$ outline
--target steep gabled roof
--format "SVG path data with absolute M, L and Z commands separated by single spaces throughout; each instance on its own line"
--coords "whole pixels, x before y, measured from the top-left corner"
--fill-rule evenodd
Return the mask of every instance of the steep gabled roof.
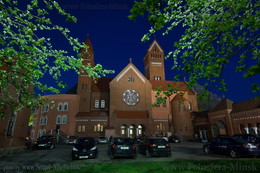
M 109 83 L 114 79 L 112 78 L 100 78 L 98 79 L 97 79 L 96 83 L 93 83 L 92 87 L 92 91 L 95 92 L 109 92 Z
M 161 51 L 159 52 L 164 52 L 162 48 L 159 44 L 155 38 L 154 40 L 149 47 L 148 51 L 151 51 L 154 46 L 155 46 Z
M 148 80 L 151 82 L 152 86 L 152 88 L 153 90 L 159 87 L 162 87 L 162 90 L 166 91 L 168 90 L 167 87 L 169 85 L 171 85 L 172 88 L 178 88 L 178 91 L 184 91 L 188 92 L 189 95 L 195 95 L 195 94 L 192 90 L 188 89 L 188 87 L 186 83 L 182 81 L 164 81 L 152 80 Z
M 181 101 L 179 100 L 185 101 L 189 101 L 183 97 L 183 96 L 178 93 L 179 94 L 175 94 L 177 95 L 171 100 L 172 102 L 177 101 Z
M 77 90 L 78 84 L 75 84 L 74 86 L 64 93 L 67 94 L 77 94 Z
M 97 81 L 93 83 L 92 88 L 92 92 L 109 92 L 109 83 L 114 79 L 112 78 L 100 78 L 95 80 Z M 76 84 L 65 93 L 67 94 L 77 94 L 77 88 L 78 84 Z
M 234 102 L 230 100 L 226 99 L 223 100 L 219 102 L 221 103 L 219 103 L 209 112 L 214 112 L 222 110 L 231 109 L 233 108 L 233 104 Z
M 234 103 L 233 105 L 233 109 L 231 113 L 235 113 L 240 112 L 251 110 L 258 109 L 260 108 L 260 98 L 255 98 L 253 99 L 248 100 L 238 103 Z

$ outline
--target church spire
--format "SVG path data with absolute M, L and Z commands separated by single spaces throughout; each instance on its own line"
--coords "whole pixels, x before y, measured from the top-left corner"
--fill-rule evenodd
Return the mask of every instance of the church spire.
M 160 80 L 164 81 L 165 79 L 164 60 L 164 52 L 160 45 L 159 44 L 155 38 L 154 40 L 148 49 L 147 52 L 146 56 L 144 57 L 145 75 L 148 80 Z
M 88 46 L 88 50 L 86 52 L 86 49 L 81 49 L 80 52 L 83 56 L 82 59 L 83 57 L 83 64 L 86 65 L 90 63 L 92 67 L 95 65 L 94 60 L 94 51 L 91 41 L 89 37 L 89 34 L 87 34 L 87 37 L 85 41 L 83 42 Z

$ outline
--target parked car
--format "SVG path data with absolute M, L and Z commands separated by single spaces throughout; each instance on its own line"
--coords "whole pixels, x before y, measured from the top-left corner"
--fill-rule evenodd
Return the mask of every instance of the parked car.
M 67 144 L 75 144 L 77 139 L 77 137 L 75 136 L 68 136 L 65 142 Z
M 127 138 L 115 137 L 113 138 L 112 138 L 110 143 L 109 144 L 108 149 L 108 153 L 111 159 L 114 159 L 116 157 L 133 157 L 131 158 L 136 159 L 137 155 L 136 150 L 136 145 L 134 144 L 134 140 L 130 138 Z
M 104 137 L 100 137 L 97 139 L 97 143 L 100 144 L 107 144 L 108 142 L 108 138 Z
M 143 142 L 139 144 L 138 149 L 140 153 L 144 154 L 148 157 L 155 156 L 171 156 L 171 148 L 169 142 L 162 138 L 146 138 Z
M 260 148 L 259 144 L 256 144 L 250 143 L 240 138 L 237 138 L 225 136 L 218 136 L 220 137 L 213 138 L 213 140 L 208 143 L 204 144 L 203 147 L 204 152 L 208 154 L 212 153 L 229 155 L 233 158 L 237 158 L 239 157 L 253 155 L 253 156 L 260 155 Z
M 50 135 L 44 135 L 40 137 L 35 141 L 33 142 L 32 149 L 51 149 L 55 148 L 56 144 L 56 138 L 54 136 Z
M 89 137 L 84 137 L 77 139 L 75 144 L 74 145 L 72 149 L 72 160 L 81 159 L 92 158 L 96 158 L 98 154 L 98 151 L 96 143 L 95 138 Z
M 173 135 L 168 137 L 168 141 L 171 143 L 180 143 L 180 137 L 177 136 L 177 135 Z
M 250 143 L 260 144 L 260 139 L 257 135 L 249 134 L 236 134 L 232 137 L 239 138 L 240 138 Z

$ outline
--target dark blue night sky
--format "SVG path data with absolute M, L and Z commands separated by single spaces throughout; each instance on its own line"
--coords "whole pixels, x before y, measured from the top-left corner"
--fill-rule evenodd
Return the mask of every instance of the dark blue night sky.
M 129 58 L 133 58 L 133 64 L 144 74 L 143 56 L 144 57 L 148 48 L 152 41 L 144 43 L 140 42 L 142 37 L 150 28 L 149 24 L 143 17 L 138 17 L 136 21 L 130 21 L 127 17 L 130 13 L 129 11 L 133 4 L 133 0 L 100 0 L 96 1 L 92 0 L 65 0 L 61 1 L 58 1 L 65 10 L 78 18 L 78 23 L 65 23 L 63 17 L 52 16 L 54 22 L 70 29 L 72 36 L 78 38 L 83 42 L 89 33 L 95 53 L 95 64 L 99 63 L 103 65 L 103 68 L 115 70 L 115 74 L 106 76 L 107 77 L 115 77 L 129 62 Z M 235 102 L 240 102 L 260 95 L 259 93 L 252 93 L 250 86 L 254 80 L 254 82 L 260 84 L 260 75 L 252 79 L 243 79 L 240 73 L 234 73 L 234 64 L 230 64 L 224 72 L 223 77 L 227 82 L 228 92 L 222 93 L 212 86 L 210 91 L 219 95 L 220 96 L 225 95 L 225 97 Z M 184 29 L 180 28 L 176 28 L 168 35 L 163 37 L 159 32 L 155 37 L 164 50 L 165 54 L 174 49 L 173 45 L 179 38 Z M 54 48 L 60 49 L 71 50 L 70 46 L 66 42 L 64 38 L 59 34 L 52 33 Z M 77 76 L 78 75 L 71 71 L 69 72 L 64 72 L 62 79 L 69 87 L 61 91 L 64 92 L 77 83 Z M 171 59 L 165 60 L 166 80 L 172 80 L 176 72 L 171 69 L 173 62 Z M 47 77 L 42 80 L 50 83 L 51 81 Z M 76 55 L 75 51 L 70 54 Z M 43 93 L 47 95 L 51 93 Z

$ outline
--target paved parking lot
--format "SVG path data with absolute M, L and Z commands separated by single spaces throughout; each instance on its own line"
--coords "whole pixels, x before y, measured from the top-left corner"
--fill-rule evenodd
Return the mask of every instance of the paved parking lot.
M 111 160 L 110 159 L 107 153 L 107 144 L 102 144 L 98 145 L 98 158 L 94 159 L 90 159 L 71 161 L 71 155 L 72 145 L 58 145 L 55 149 L 51 150 L 29 150 L 25 152 L 6 157 L 0 159 L 0 172 L 7 172 L 5 173 L 14 172 L 18 173 L 21 172 L 28 172 L 28 170 L 41 170 L 60 167 L 73 169 L 73 164 L 71 164 L 75 162 L 84 163 L 100 163 L 129 162 L 152 161 L 163 161 L 186 160 L 191 160 L 195 159 L 198 160 L 221 159 L 232 159 L 228 156 L 216 155 L 208 155 L 203 152 L 202 147 L 203 143 L 185 142 L 177 143 L 171 144 L 172 152 L 172 157 L 157 157 L 147 158 L 138 152 L 137 159 L 127 158 L 118 158 Z

